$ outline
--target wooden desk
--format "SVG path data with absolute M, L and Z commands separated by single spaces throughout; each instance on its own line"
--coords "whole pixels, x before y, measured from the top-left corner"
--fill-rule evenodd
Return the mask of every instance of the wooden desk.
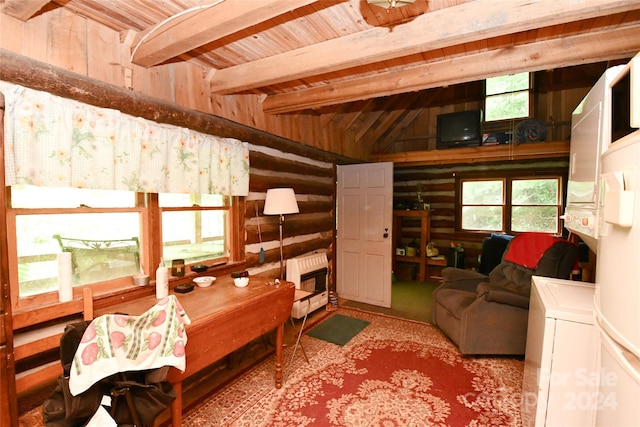
M 177 397 L 171 406 L 172 426 L 180 426 L 182 417 L 182 381 L 197 372 L 260 336 L 276 328 L 275 388 L 282 387 L 282 356 L 284 324 L 290 315 L 294 299 L 295 284 L 283 281 L 280 285 L 266 285 L 268 279 L 251 276 L 248 287 L 236 288 L 228 275 L 219 278 L 210 287 L 202 288 L 196 287 L 192 292 L 185 294 L 175 293 L 192 323 L 186 327 L 187 338 L 186 353 L 186 369 L 184 373 L 174 368 L 169 371 L 168 380 L 173 384 Z M 120 304 L 110 306 L 107 311 L 96 314 L 120 312 L 139 316 L 156 303 L 155 295 Z

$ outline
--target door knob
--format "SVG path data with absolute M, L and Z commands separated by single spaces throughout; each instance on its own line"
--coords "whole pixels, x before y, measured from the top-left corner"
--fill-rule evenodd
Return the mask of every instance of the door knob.
M 388 233 L 388 228 L 385 228 L 385 233 L 383 234 L 383 238 L 388 238 L 389 234 Z

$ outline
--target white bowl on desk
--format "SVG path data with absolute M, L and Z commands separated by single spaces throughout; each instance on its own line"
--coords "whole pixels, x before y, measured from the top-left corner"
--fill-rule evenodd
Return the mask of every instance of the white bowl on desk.
M 234 285 L 237 287 L 245 287 L 248 285 L 249 281 L 249 277 L 236 277 L 238 278 L 234 278 Z
M 211 285 L 216 279 L 215 277 L 211 276 L 200 276 L 202 277 L 197 277 L 193 279 L 193 282 L 197 284 L 197 286 L 202 287 L 207 287 Z

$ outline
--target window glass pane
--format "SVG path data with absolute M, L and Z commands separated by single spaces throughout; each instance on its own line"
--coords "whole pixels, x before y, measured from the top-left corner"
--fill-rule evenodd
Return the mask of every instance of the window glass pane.
M 514 180 L 512 184 L 512 205 L 558 205 L 558 181 L 555 179 L 532 179 L 530 180 Z
M 463 182 L 462 204 L 465 205 L 475 204 L 494 205 L 503 203 L 503 181 L 499 180 L 500 181 L 467 181 Z
M 135 207 L 135 192 L 123 191 L 100 190 L 73 188 L 59 188 L 47 187 L 25 186 L 11 186 L 11 204 L 13 208 L 77 208 L 81 206 L 85 206 L 94 208 L 115 207 Z
M 539 232 L 554 233 L 558 232 L 558 211 L 556 206 L 519 206 L 512 209 L 512 219 L 511 230 L 514 232 Z
M 185 194 L 163 193 L 159 195 L 159 205 L 162 207 L 190 207 L 194 206 L 207 207 L 220 207 L 225 206 L 225 202 L 228 198 L 227 196 L 204 194 Z
M 462 228 L 466 230 L 502 231 L 502 206 L 471 206 L 462 208 Z
M 529 94 L 527 90 L 522 92 L 517 92 L 491 96 L 486 98 L 485 103 L 485 120 L 490 121 L 528 117 L 529 113 Z
M 184 259 L 186 264 L 228 256 L 226 238 L 227 232 L 227 210 L 187 210 L 179 211 L 162 212 L 163 258 L 167 266 L 174 259 Z
M 19 286 L 21 297 L 57 290 L 57 254 L 62 252 L 64 246 L 65 250 L 72 253 L 73 286 L 132 275 L 139 271 L 139 228 L 140 220 L 138 212 L 124 213 L 103 213 L 79 214 L 17 215 L 16 222 Z
M 527 72 L 520 73 L 511 75 L 494 77 L 486 79 L 486 94 L 489 95 L 525 90 L 529 89 L 529 73 Z

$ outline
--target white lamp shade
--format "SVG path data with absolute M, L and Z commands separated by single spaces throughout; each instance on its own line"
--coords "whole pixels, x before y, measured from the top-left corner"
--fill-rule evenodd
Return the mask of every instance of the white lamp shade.
M 294 191 L 292 188 L 275 188 L 273 189 L 268 189 L 266 195 L 265 203 L 263 211 L 263 215 L 278 215 L 299 213 L 299 210 Z

